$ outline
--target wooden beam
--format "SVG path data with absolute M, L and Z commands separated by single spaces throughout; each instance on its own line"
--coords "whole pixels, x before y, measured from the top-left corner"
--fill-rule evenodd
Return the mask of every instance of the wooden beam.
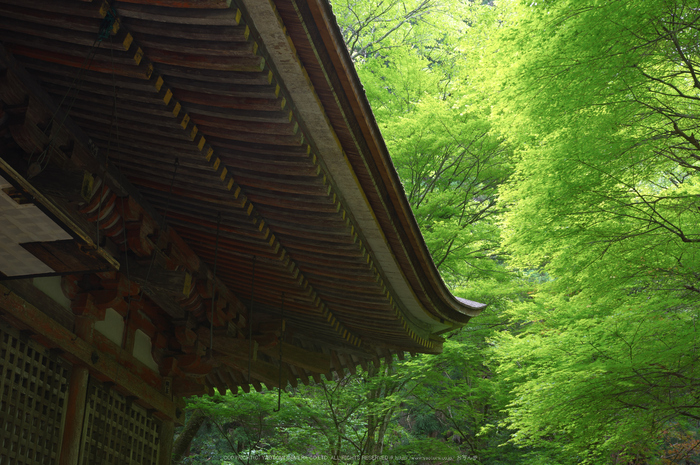
M 168 313 L 173 318 L 180 319 L 185 316 L 185 310 L 179 305 L 179 299 L 189 295 L 191 290 L 187 289 L 187 295 L 183 292 L 186 286 L 188 273 L 184 270 L 176 271 L 165 270 L 159 267 L 141 266 L 131 261 L 129 265 L 130 279 L 140 285 L 144 293 L 155 303 Z M 192 280 L 191 275 L 189 280 Z
M 351 355 L 354 355 L 358 357 L 367 357 L 368 353 L 367 351 L 349 346 L 350 345 L 345 346 L 329 340 L 319 340 L 318 336 L 314 337 L 301 333 L 295 333 L 294 337 L 306 343 L 323 345 L 327 349 L 336 351 L 340 361 L 344 363 L 346 356 L 349 360 Z M 342 363 L 344 367 L 347 364 Z
M 313 352 L 285 342 L 274 346 L 265 348 L 261 346 L 260 351 L 278 361 L 280 354 L 280 344 L 282 351 L 282 361 L 289 364 L 299 367 L 312 372 L 324 374 L 330 372 L 330 357 L 320 352 Z
M 304 385 L 308 386 L 309 384 L 309 379 L 304 370 L 300 368 L 292 367 L 296 372 L 296 376 L 301 380 Z
M 269 143 L 291 146 L 300 146 L 304 140 L 301 134 L 295 135 L 274 135 L 267 134 L 262 131 L 256 134 L 251 132 L 231 130 L 199 123 L 198 121 L 193 119 L 204 133 L 211 137 L 224 137 L 233 140 L 252 143 L 260 141 L 262 139 Z M 312 166 L 300 168 L 293 166 L 288 174 L 292 176 L 314 176 L 318 174 L 318 170 Z M 243 164 L 245 169 L 256 169 L 264 165 L 260 164 L 252 166 Z M 264 173 L 270 171 L 269 169 L 263 169 Z M 228 167 L 228 160 L 225 160 Z M 232 165 L 230 167 L 237 167 Z
M 105 61 L 119 65 L 135 66 L 140 62 L 143 52 L 136 47 L 130 49 L 133 37 L 126 37 L 124 30 L 117 36 L 113 37 L 111 43 L 117 46 L 107 47 L 91 48 L 98 34 L 82 33 L 67 29 L 47 29 L 42 25 L 37 25 L 35 32 L 35 27 L 29 26 L 25 33 L 16 31 L 9 33 L 5 31 L 0 31 L 0 40 L 12 47 L 20 45 L 40 49 L 47 52 L 63 52 L 67 50 L 66 43 L 72 43 L 70 54 L 81 56 L 87 56 L 90 52 L 96 61 Z
M 219 376 L 218 371 L 211 371 L 206 377 L 214 387 L 218 390 L 220 395 L 226 395 L 227 385 L 223 379 L 223 378 Z
M 2 0 L 1 3 L 50 12 L 77 16 L 82 17 L 99 18 L 104 17 L 98 12 L 103 2 L 96 1 L 90 6 L 76 2 L 63 0 L 47 2 L 40 0 Z
M 132 355 L 133 351 L 133 341 L 130 349 L 123 349 L 110 341 L 103 335 L 95 330 L 93 337 L 94 339 L 94 347 L 100 351 L 108 355 L 124 369 L 137 377 L 152 388 L 159 390 L 162 388 L 163 378 Z M 127 346 L 130 341 L 127 340 Z
M 232 394 L 237 394 L 238 390 L 238 384 L 230 373 L 228 367 L 224 365 L 218 368 L 218 374 L 227 385 L 228 389 L 230 389 Z
M 225 368 L 227 373 L 229 374 L 235 383 L 240 386 L 245 393 L 250 393 L 250 386 L 246 379 L 246 375 L 244 375 L 240 372 L 227 366 Z
M 168 297 L 163 295 L 149 286 L 144 286 L 142 288 L 146 295 L 156 304 L 172 317 L 176 319 L 184 318 L 185 313 L 184 309 Z
M 321 377 L 319 373 L 316 373 L 312 372 L 311 375 L 315 383 L 320 384 L 321 382 Z M 309 374 L 307 373 L 306 373 L 307 375 Z
M 339 358 L 336 350 L 331 350 L 330 352 L 334 371 L 339 375 L 337 376 L 343 377 L 344 375 L 344 368 Z
M 147 51 L 149 55 L 154 61 L 158 61 L 158 57 L 160 53 L 166 53 L 183 58 L 193 55 L 199 56 L 204 55 L 223 57 L 255 57 L 257 45 L 251 41 L 196 41 L 172 37 L 164 38 L 146 33 L 148 34 L 139 34 L 139 42 Z M 189 67 L 189 62 L 184 64 Z
M 348 354 L 338 354 L 339 358 L 343 361 L 346 362 L 342 365 L 349 370 L 352 375 L 356 375 L 356 364 L 352 357 L 352 355 Z M 340 375 L 344 375 L 344 373 L 339 373 Z
M 50 344 L 64 351 L 66 357 L 79 365 L 87 367 L 96 374 L 113 382 L 130 394 L 138 398 L 146 407 L 155 409 L 163 419 L 179 419 L 176 411 L 177 407 L 175 403 L 140 379 L 138 375 L 126 369 L 110 355 L 97 349 L 86 341 L 59 325 L 52 319 L 35 307 L 4 286 L 0 284 L 0 310 L 6 312 L 15 319 L 30 328 Z
M 75 316 L 71 310 L 62 306 L 40 290 L 34 286 L 31 279 L 16 280 L 3 282 L 3 286 L 15 293 L 30 304 L 38 308 L 58 324 L 72 332 L 75 322 Z
M 229 8 L 231 4 L 231 0 L 121 0 L 121 3 L 130 3 L 175 8 L 220 9 L 225 9 Z
M 37 59 L 48 62 L 79 68 L 84 67 L 84 58 L 54 51 L 50 51 L 21 45 L 8 45 L 8 49 L 14 54 Z M 121 76 L 145 79 L 149 79 L 153 72 L 153 65 L 145 60 L 131 66 L 112 66 L 108 58 L 101 61 L 93 61 L 90 65 L 90 70 L 106 73 L 114 73 Z
M 75 31 L 93 33 L 91 44 L 99 31 L 99 24 L 94 18 L 84 17 L 79 17 L 63 13 L 59 13 L 45 10 L 43 6 L 27 4 L 21 6 L 17 5 L 8 5 L 8 2 L 3 0 L 0 4 L 0 13 L 4 17 L 9 19 L 8 23 L 16 23 L 9 26 L 8 30 L 13 30 L 20 29 L 20 32 L 29 32 L 28 25 L 32 26 L 32 33 L 41 27 L 64 31 L 64 33 L 71 31 L 75 34 Z M 70 23 L 70 30 L 65 28 Z M 2 24 L 4 28 L 6 24 Z
M 216 117 L 194 113 L 190 113 L 191 118 L 199 125 L 224 129 L 237 132 L 244 132 L 261 135 L 275 135 L 292 136 L 298 132 L 298 125 L 294 122 L 270 123 L 242 121 L 235 117 L 230 118 Z M 287 162 L 296 161 L 299 166 L 303 165 L 308 166 L 308 162 L 304 159 L 300 157 L 285 157 Z M 254 157 L 254 153 L 249 156 L 244 158 L 249 160 Z M 285 159 L 279 160 L 275 160 L 282 163 Z M 262 157 L 260 157 L 256 160 L 259 162 Z
M 85 46 L 91 46 L 98 35 L 100 28 L 100 23 L 91 18 L 78 18 L 73 16 L 54 14 L 49 12 L 25 9 L 0 4 L 0 27 L 3 37 L 8 37 L 11 43 L 14 38 L 4 32 L 11 31 L 20 35 L 31 35 L 62 42 L 70 42 Z M 124 51 L 128 49 L 134 39 L 128 32 L 120 30 L 107 41 L 104 41 L 100 44 L 102 48 Z
M 216 26 L 238 26 L 241 20 L 241 11 L 235 8 L 230 8 L 223 12 L 215 10 L 205 9 L 192 9 L 186 10 L 175 8 L 168 9 L 150 5 L 129 4 L 126 2 L 120 2 L 117 11 L 122 18 L 133 18 L 168 23 L 175 25 L 186 24 Z
M 251 363 L 250 373 L 252 378 L 264 383 L 269 384 L 275 387 L 279 387 L 279 367 L 259 360 Z M 248 371 L 248 362 L 239 358 L 231 356 L 221 356 L 216 358 L 217 361 L 242 373 L 246 378 Z M 286 386 L 287 382 L 290 378 L 291 373 L 283 365 L 282 370 L 282 387 Z
M 282 107 L 282 98 L 257 98 L 243 97 L 221 96 L 210 94 L 179 89 L 173 91 L 176 98 L 185 102 L 214 107 L 241 110 L 266 111 L 279 111 Z
M 80 247 L 77 241 L 73 240 L 59 240 L 61 241 L 41 242 L 35 242 L 20 244 L 23 248 L 56 271 L 61 273 L 74 272 L 78 272 L 82 270 L 102 270 L 109 269 L 111 265 L 103 260 L 88 253 Z
M 168 75 L 168 84 L 173 88 L 181 89 L 196 92 L 230 96 L 261 98 L 275 99 L 276 83 L 266 81 L 259 83 L 255 82 L 249 79 L 236 82 L 233 75 L 230 83 L 196 81 Z M 241 112 L 231 111 L 223 111 L 206 107 L 195 106 L 193 111 L 188 104 L 188 109 L 191 113 L 236 120 L 251 124 L 255 122 L 260 123 L 265 126 L 270 123 L 289 124 L 289 116 L 281 112 L 275 112 L 275 114 L 266 114 L 259 112 L 251 111 L 252 115 L 247 115 Z M 229 41 L 223 41 L 219 47 L 228 47 Z
M 72 215 L 51 201 L 22 176 L 2 158 L 0 158 L 0 169 L 16 182 L 29 194 L 33 197 L 36 202 L 45 208 L 56 218 L 70 229 L 74 235 L 79 237 L 90 247 L 96 250 L 96 253 L 103 259 L 114 269 L 119 269 L 119 263 L 113 256 L 102 247 L 98 247 L 93 239 L 92 234 L 83 229 Z
M 21 104 L 30 99 L 22 129 L 30 137 L 31 147 L 27 146 L 30 152 L 47 144 L 46 136 L 38 129 L 37 122 L 44 116 L 53 114 L 53 109 L 47 102 L 51 100 L 38 85 L 4 49 L 0 46 L 0 71 L 5 71 L 5 75 L 0 77 L 0 96 L 6 103 Z M 68 203 L 56 203 L 54 197 L 41 195 L 47 188 L 38 189 L 16 171 L 6 158 L 1 158 L 0 167 L 40 204 L 67 226 L 79 237 L 106 259 L 111 267 L 118 270 L 119 264 L 112 255 L 103 248 L 98 248 L 91 223 Z M 128 196 L 129 212 L 134 213 L 134 218 L 120 208 L 114 210 L 129 222 L 134 222 L 140 225 L 149 224 L 149 228 L 136 231 L 138 237 L 129 237 L 129 246 L 138 249 L 145 256 L 151 256 L 152 245 L 146 237 L 161 220 L 152 208 L 138 204 L 134 200 L 137 191 L 119 176 L 108 173 L 98 176 L 107 179 L 107 184 L 113 195 Z M 154 280 L 158 272 L 169 273 L 162 269 L 161 262 L 170 260 L 209 281 L 215 279 L 204 264 L 174 231 L 169 229 L 158 237 L 166 239 L 170 251 L 167 257 L 159 251 L 153 252 L 161 255 Z M 67 169 L 85 169 L 93 175 L 104 170 L 95 156 L 86 147 L 85 137 L 70 119 L 64 119 L 61 136 L 73 142 L 72 157 L 63 156 Z M 150 282 L 150 274 L 148 282 L 142 281 L 144 292 L 170 315 L 176 318 L 184 317 L 185 311 L 170 293 Z M 229 308 L 236 312 L 244 308 L 241 302 L 217 279 L 217 291 L 230 303 Z M 70 178 L 71 182 L 58 186 L 57 192 L 70 194 L 67 198 L 80 191 L 80 180 Z M 177 279 L 187 280 L 184 271 Z M 124 207 L 124 202 L 118 202 L 117 207 Z M 133 233 L 132 228 L 127 223 L 127 230 Z M 55 257 L 54 253 L 41 253 Z M 69 179 L 60 175 L 61 180 Z M 165 276 L 166 281 L 173 276 Z M 97 194 L 100 201 L 102 196 Z
M 240 360 L 247 360 L 251 358 L 250 351 L 250 347 L 251 345 L 248 339 L 236 339 L 224 336 L 214 335 L 213 342 L 213 348 L 215 352 L 219 352 L 233 358 Z M 209 339 L 208 330 L 205 328 L 201 328 L 198 332 L 200 339 L 204 341 L 207 346 L 209 346 Z M 252 356 L 252 360 L 257 360 L 257 352 L 259 348 L 257 341 L 253 341 L 252 347 L 253 349 Z
M 200 379 L 181 378 L 177 378 L 172 380 L 173 384 L 172 390 L 175 397 L 189 397 L 195 395 L 203 395 L 206 391 L 206 386 L 202 383 Z
M 125 22 L 130 32 L 135 33 L 140 37 L 146 34 L 161 37 L 167 37 L 197 41 L 205 41 L 242 42 L 247 41 L 250 35 L 249 29 L 246 25 L 232 26 L 213 26 L 180 24 L 176 28 L 167 23 L 130 18 Z M 242 84 L 268 84 L 267 76 L 250 76 L 245 74 L 241 76 L 231 75 L 229 80 L 231 85 Z M 166 69 L 162 69 L 161 73 L 171 76 L 175 76 Z M 187 68 L 179 70 L 187 73 Z M 227 81 L 224 77 L 220 81 Z

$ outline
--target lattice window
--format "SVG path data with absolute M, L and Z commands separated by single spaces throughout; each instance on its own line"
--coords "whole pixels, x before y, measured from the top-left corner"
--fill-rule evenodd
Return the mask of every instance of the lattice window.
M 4 321 L 0 321 L 0 465 L 27 465 L 57 463 L 65 411 L 68 382 L 70 374 L 70 365 L 66 363 L 35 342 L 21 337 L 18 332 L 8 327 Z
M 131 401 L 107 386 L 101 385 L 91 378 L 88 389 L 80 464 L 84 465 L 101 464 L 124 464 L 155 465 L 158 459 L 160 422 L 145 410 L 131 403 Z

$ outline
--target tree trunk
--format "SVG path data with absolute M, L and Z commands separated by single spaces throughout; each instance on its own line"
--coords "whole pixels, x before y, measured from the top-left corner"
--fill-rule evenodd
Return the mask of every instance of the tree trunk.
M 207 418 L 203 411 L 198 409 L 194 411 L 185 425 L 182 431 L 174 441 L 172 452 L 172 463 L 174 464 L 181 461 L 191 442 L 199 430 L 201 426 Z
M 386 431 L 389 425 L 394 412 L 396 408 L 391 408 L 385 413 L 379 426 L 379 431 L 377 437 L 375 448 L 373 451 L 373 455 L 379 456 L 383 455 L 384 439 Z

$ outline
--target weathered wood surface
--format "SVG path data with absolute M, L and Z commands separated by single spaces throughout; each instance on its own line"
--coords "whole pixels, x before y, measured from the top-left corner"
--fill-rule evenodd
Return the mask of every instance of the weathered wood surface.
M 131 395 L 135 396 L 148 408 L 153 408 L 166 418 L 176 419 L 176 404 L 164 396 L 157 390 L 150 386 L 137 375 L 127 370 L 116 360 L 108 354 L 99 350 L 89 343 L 72 332 L 55 323 L 55 321 L 34 306 L 29 304 L 17 295 L 4 286 L 0 284 L 0 309 L 29 328 L 54 347 L 63 351 L 66 358 L 88 368 L 102 378 L 117 383 Z
M 374 352 L 373 346 L 363 345 L 360 335 L 418 351 L 423 343 L 395 303 L 393 296 L 337 190 L 284 87 L 284 79 L 268 66 L 266 51 L 257 47 L 256 36 L 228 0 L 136 0 L 113 3 L 120 20 L 108 48 L 100 47 L 89 68 L 75 79 L 89 49 L 88 36 L 99 29 L 104 11 L 100 0 L 85 5 L 61 0 L 0 0 L 0 22 L 17 20 L 9 46 L 55 100 L 77 90 L 69 121 L 80 126 L 120 172 L 134 183 L 157 216 L 165 214 L 187 250 L 169 240 L 159 245 L 157 229 L 137 231 L 141 259 L 156 249 L 164 251 L 158 258 L 152 284 L 135 270 L 134 277 L 151 297 L 177 318 L 193 315 L 203 323 L 210 319 L 220 323 L 218 308 L 212 316 L 202 303 L 192 302 L 191 310 L 177 311 L 174 291 L 187 276 L 173 271 L 191 272 L 211 286 L 211 269 L 216 259 L 219 292 L 229 292 L 230 305 L 247 314 L 236 294 L 269 315 L 278 315 L 282 291 L 287 299 L 288 322 L 319 340 L 308 352 L 317 355 L 331 340 L 339 351 Z M 316 373 L 353 366 L 361 359 L 312 359 L 304 366 L 298 353 L 296 368 L 288 377 L 300 376 L 305 382 Z M 230 370 L 206 380 L 207 386 L 248 383 Z M 253 256 L 258 257 L 255 295 L 251 297 Z M 190 266 L 188 257 L 196 257 L 207 265 Z M 130 34 L 133 39 L 126 48 L 124 40 Z M 44 138 L 34 145 L 47 144 Z
M 326 373 L 330 372 L 330 357 L 320 352 L 312 352 L 291 344 L 282 341 L 280 344 L 267 348 L 262 348 L 259 350 L 276 360 L 280 358 L 280 350 L 281 352 L 281 360 L 286 363 L 290 364 L 315 373 Z
M 81 441 L 82 438 L 89 373 L 88 367 L 82 366 L 74 366 L 72 370 L 68 388 L 68 395 L 65 422 L 63 428 L 63 434 L 61 448 L 61 454 L 59 460 L 59 465 L 78 465 L 79 461 Z
M 251 365 L 250 370 L 251 379 L 247 380 L 248 368 L 248 362 L 232 356 L 218 357 L 217 361 L 243 374 L 244 379 L 251 383 L 255 384 L 255 380 L 268 384 L 276 388 L 280 386 L 279 379 L 279 367 L 269 363 L 258 361 Z M 283 364 L 282 373 L 282 387 L 286 386 L 288 380 L 292 377 L 289 370 Z
M 79 247 L 77 242 L 73 240 L 61 240 L 63 241 L 41 242 L 36 242 L 20 244 L 23 248 L 48 265 L 55 271 L 59 273 L 76 272 L 83 271 L 90 272 L 105 271 L 110 269 L 109 263 Z
M 75 316 L 71 310 L 64 307 L 45 294 L 34 286 L 31 279 L 20 279 L 16 280 L 6 281 L 1 283 L 4 287 L 11 291 L 30 304 L 40 309 L 49 317 L 65 329 L 72 331 L 75 323 Z
M 138 4 L 153 5 L 171 8 L 194 8 L 201 9 L 205 8 L 218 9 L 228 9 L 231 5 L 231 0 L 120 0 L 121 2 Z
M 117 11 L 122 17 L 169 23 L 178 25 L 183 24 L 220 26 L 237 26 L 241 18 L 241 14 L 239 10 L 233 8 L 221 9 L 211 9 L 161 8 L 153 2 L 142 2 L 145 4 L 134 4 L 126 2 L 120 2 L 116 4 Z
M 174 450 L 174 441 L 175 423 L 169 420 L 165 420 L 161 424 L 159 432 L 159 442 L 160 440 L 157 465 L 171 465 L 172 461 L 172 454 Z

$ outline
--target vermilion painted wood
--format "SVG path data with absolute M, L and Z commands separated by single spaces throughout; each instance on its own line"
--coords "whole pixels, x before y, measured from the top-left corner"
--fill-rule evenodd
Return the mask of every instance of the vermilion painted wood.
M 0 285 L 0 308 L 41 336 L 53 346 L 64 351 L 66 358 L 80 365 L 85 366 L 102 378 L 117 383 L 131 395 L 135 396 L 147 407 L 156 409 L 168 418 L 178 418 L 175 414 L 176 405 L 146 383 L 138 375 L 127 370 L 119 363 L 106 353 L 93 347 L 89 342 L 70 331 L 54 323 L 52 319 L 39 310 Z

